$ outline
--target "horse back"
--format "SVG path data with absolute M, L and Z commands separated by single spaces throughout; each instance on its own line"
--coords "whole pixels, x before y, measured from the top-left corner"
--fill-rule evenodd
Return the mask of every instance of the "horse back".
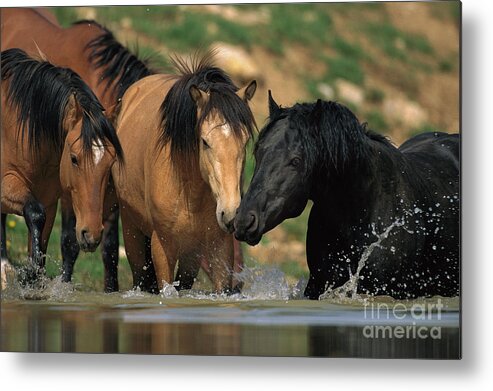
M 40 12 L 34 9 L 24 8 L 13 8 L 11 9 L 2 9 L 1 20 L 2 50 L 13 48 L 23 49 L 29 55 L 35 58 L 42 56 L 48 61 L 57 66 L 70 68 L 78 74 L 95 93 L 103 105 L 107 109 L 114 103 L 113 98 L 104 94 L 104 83 L 99 82 L 100 72 L 91 64 L 86 47 L 91 40 L 104 34 L 104 30 L 96 24 L 78 24 L 65 29 L 54 23 L 55 17 L 47 11 Z
M 450 134 L 442 132 L 428 132 L 416 136 L 403 143 L 398 149 L 403 153 L 439 153 L 439 155 L 443 155 L 445 151 L 449 151 L 449 157 L 458 163 L 460 159 L 460 134 Z

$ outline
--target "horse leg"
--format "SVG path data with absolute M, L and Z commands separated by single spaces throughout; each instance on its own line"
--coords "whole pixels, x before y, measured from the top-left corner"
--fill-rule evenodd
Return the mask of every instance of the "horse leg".
M 235 275 L 240 273 L 243 270 L 244 266 L 243 254 L 240 242 L 232 235 L 233 239 L 234 257 L 234 262 L 233 271 L 234 273 L 233 278 L 233 282 L 232 284 L 234 293 L 240 293 L 243 286 L 243 282 L 238 280 Z
M 221 231 L 219 234 L 219 238 L 216 236 L 213 241 L 207 240 L 208 258 L 210 260 L 212 275 L 212 281 L 216 292 L 220 293 L 224 292 L 231 293 L 232 289 L 232 275 L 234 264 L 234 254 L 233 241 L 230 234 L 226 234 Z
M 63 259 L 62 268 L 62 282 L 70 282 L 72 277 L 74 265 L 80 250 L 76 236 L 76 218 L 70 201 L 67 200 L 62 197 L 61 206 L 62 204 L 62 224 L 61 243 L 62 261 Z
M 132 270 L 133 282 L 134 288 L 139 288 L 144 291 L 147 291 L 151 293 L 156 293 L 157 289 L 152 286 L 153 285 L 148 282 L 153 280 L 154 270 L 152 266 L 152 262 L 149 258 L 148 240 L 144 234 L 138 228 L 131 224 L 125 213 L 122 210 L 122 226 L 126 255 Z
M 199 271 L 202 266 L 203 269 L 204 262 L 208 265 L 206 258 L 202 255 L 197 256 L 181 257 L 178 263 L 178 268 L 175 279 L 180 284 L 175 288 L 178 290 L 187 290 L 191 289 L 195 281 Z M 210 279 L 212 276 L 210 274 Z
M 104 290 L 108 293 L 119 291 L 118 278 L 119 246 L 118 224 L 119 216 L 119 211 L 118 200 L 112 179 L 111 179 L 106 189 L 104 204 L 104 227 L 102 239 L 102 256 L 104 267 Z
M 45 261 L 44 257 L 42 236 L 46 220 L 46 211 L 42 204 L 32 196 L 30 196 L 25 204 L 23 208 L 23 214 L 30 235 L 29 250 L 30 255 L 33 265 L 36 269 L 36 271 L 44 271 Z
M 6 220 L 7 214 L 3 213 L 1 215 L 1 239 L 0 237 L 1 243 L 1 259 L 3 260 L 7 260 L 8 258 L 7 252 L 6 237 Z
M 232 235 L 234 254 L 234 263 L 233 270 L 234 274 L 238 274 L 242 271 L 244 266 L 242 249 L 239 241 L 237 241 Z M 206 256 L 200 256 L 199 258 L 200 268 L 202 268 L 212 283 L 213 280 L 211 264 Z M 180 278 L 178 274 L 181 273 L 181 268 L 182 262 L 179 262 L 178 269 L 177 275 L 175 279 L 180 281 L 180 289 L 192 289 L 190 284 L 190 288 L 182 288 L 182 281 L 188 281 L 189 285 L 191 279 L 191 284 L 194 282 L 198 274 L 198 269 L 194 275 L 189 272 L 190 278 L 185 276 L 186 280 L 183 279 L 183 274 Z M 233 276 L 232 289 L 232 293 L 240 293 L 244 283 Z M 185 286 L 188 286 L 186 283 Z
M 171 244 L 168 243 L 165 250 L 165 245 L 158 235 L 156 231 L 153 231 L 151 238 L 151 249 L 153 262 L 159 290 L 162 290 L 165 282 L 169 284 L 173 283 L 173 275 L 176 263 L 176 253 Z
M 115 209 L 104 222 L 104 228 L 102 240 L 102 255 L 104 267 L 104 290 L 108 293 L 119 291 L 118 280 L 119 243 L 118 226 L 119 210 Z
M 51 205 L 45 208 L 45 222 L 44 227 L 42 232 L 41 247 L 41 251 L 43 252 L 43 256 L 46 254 L 49 240 L 53 227 L 55 220 L 57 209 L 58 202 L 56 200 L 55 204 L 51 204 Z

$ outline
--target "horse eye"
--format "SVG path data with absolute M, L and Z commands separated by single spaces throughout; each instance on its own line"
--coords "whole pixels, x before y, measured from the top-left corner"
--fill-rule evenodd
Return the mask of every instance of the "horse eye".
M 71 161 L 71 162 L 74 166 L 78 166 L 78 161 L 77 157 L 73 154 L 70 155 Z
M 290 164 L 295 167 L 299 165 L 301 163 L 301 159 L 297 157 L 296 157 L 291 160 Z
M 209 144 L 204 140 L 206 139 L 202 139 L 202 143 L 205 150 L 206 149 L 210 148 Z

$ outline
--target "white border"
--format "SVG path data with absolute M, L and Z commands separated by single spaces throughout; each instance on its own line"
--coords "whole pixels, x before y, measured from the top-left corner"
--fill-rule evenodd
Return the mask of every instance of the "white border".
M 3 390 L 50 389 L 88 390 L 90 386 L 108 390 L 189 389 L 205 390 L 209 389 L 230 391 L 275 389 L 280 391 L 351 390 L 420 390 L 424 389 L 453 390 L 490 389 L 493 370 L 493 322 L 492 315 L 493 263 L 491 245 L 493 195 L 492 190 L 493 126 L 492 121 L 493 103 L 492 62 L 493 40 L 492 2 L 483 0 L 463 0 L 463 325 L 463 361 L 316 359 L 237 357 L 153 356 L 60 354 L 24 354 L 0 353 L 0 386 Z M 81 1 L 74 0 L 54 1 L 42 1 L 2 0 L 2 6 L 63 5 L 82 5 Z M 135 1 L 84 1 L 84 5 L 136 4 Z M 230 3 L 231 1 L 184 1 L 180 3 Z M 147 0 L 141 4 L 163 4 L 167 2 Z

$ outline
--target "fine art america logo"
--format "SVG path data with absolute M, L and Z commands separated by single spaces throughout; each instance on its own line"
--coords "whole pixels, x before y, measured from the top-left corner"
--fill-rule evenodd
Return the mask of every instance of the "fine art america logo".
M 410 308 L 401 303 L 392 304 L 380 303 L 365 304 L 364 316 L 371 324 L 366 325 L 363 329 L 363 335 L 367 338 L 378 338 L 382 339 L 386 338 L 403 339 L 441 339 L 441 326 L 427 326 L 426 323 L 433 323 L 430 321 L 440 321 L 443 305 L 440 298 L 436 303 L 413 304 Z

